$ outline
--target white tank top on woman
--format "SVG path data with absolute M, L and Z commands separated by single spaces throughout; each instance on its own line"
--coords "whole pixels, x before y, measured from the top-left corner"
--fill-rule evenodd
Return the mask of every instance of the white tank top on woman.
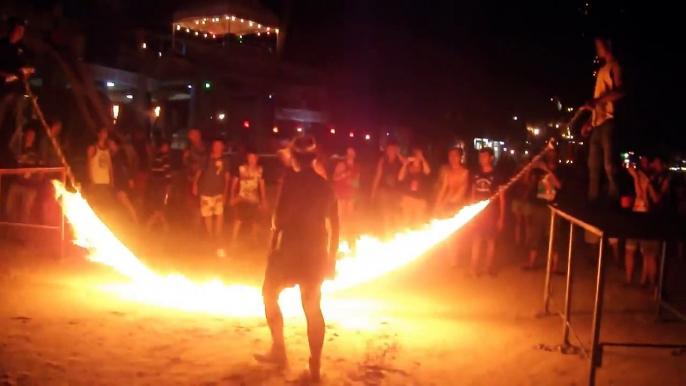
M 110 184 L 110 180 L 111 176 L 110 171 L 112 167 L 112 163 L 109 149 L 102 149 L 95 145 L 96 152 L 94 157 L 90 159 L 90 172 L 91 182 L 94 184 Z

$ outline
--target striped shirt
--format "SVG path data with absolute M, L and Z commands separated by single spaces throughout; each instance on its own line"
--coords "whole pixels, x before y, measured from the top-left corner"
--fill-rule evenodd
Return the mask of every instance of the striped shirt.
M 169 155 L 165 153 L 160 153 L 158 152 L 153 160 L 151 170 L 151 179 L 158 181 L 162 181 L 169 182 L 172 178 L 170 162 L 169 159 Z

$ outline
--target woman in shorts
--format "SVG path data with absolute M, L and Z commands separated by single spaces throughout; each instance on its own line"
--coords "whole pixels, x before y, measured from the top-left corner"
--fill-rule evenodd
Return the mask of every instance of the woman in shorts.
M 263 169 L 258 163 L 258 156 L 255 151 L 248 150 L 246 157 L 247 162 L 239 167 L 238 172 L 238 176 L 234 178 L 231 191 L 232 195 L 231 203 L 235 210 L 236 219 L 234 223 L 232 239 L 235 243 L 243 224 L 249 224 L 252 226 L 251 230 L 252 240 L 257 243 L 257 236 L 259 229 L 259 222 L 261 211 L 265 211 L 268 207 L 263 176 Z

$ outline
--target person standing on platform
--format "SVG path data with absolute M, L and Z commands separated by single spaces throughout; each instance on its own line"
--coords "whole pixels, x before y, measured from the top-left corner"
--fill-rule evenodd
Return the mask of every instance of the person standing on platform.
M 34 68 L 28 67 L 25 55 L 26 51 L 22 41 L 25 30 L 25 21 L 17 19 L 10 19 L 8 33 L 5 38 L 0 39 L 0 158 L 0 163 L 10 163 L 12 154 L 8 149 L 12 138 L 18 130 L 16 116 L 18 109 L 18 104 L 22 103 L 24 96 L 24 85 L 21 81 L 34 72 Z M 10 121 L 10 116 L 15 121 Z
M 617 172 L 616 164 L 618 160 L 616 152 L 616 124 L 615 120 L 616 102 L 624 97 L 622 68 L 613 53 L 611 40 L 603 37 L 597 37 L 595 41 L 597 55 L 604 64 L 597 73 L 594 98 L 581 108 L 592 112 L 589 155 L 588 161 L 589 173 L 589 186 L 588 197 L 591 202 L 595 202 L 599 197 L 601 170 L 605 171 L 608 183 L 608 194 L 611 199 L 618 199 Z
M 211 241 L 215 245 L 217 256 L 221 258 L 227 257 L 222 242 L 224 218 L 224 208 L 228 197 L 230 185 L 230 175 L 228 163 L 224 156 L 224 144 L 220 139 L 215 139 L 212 143 L 211 152 L 205 164 L 197 173 L 194 181 L 193 190 L 193 195 L 200 198 L 200 212 L 204 220 L 206 229 Z
M 307 323 L 307 332 L 310 351 L 308 381 L 318 382 L 320 378 L 322 351 L 325 333 L 325 323 L 321 308 L 321 287 L 325 278 L 332 276 L 335 271 L 335 260 L 339 242 L 339 223 L 337 202 L 332 185 L 314 170 L 316 144 L 313 138 L 304 137 L 295 140 L 293 150 L 295 171 L 286 175 L 275 211 L 273 224 L 274 230 L 269 258 L 265 274 L 263 289 L 266 319 L 272 336 L 272 349 L 265 355 L 255 355 L 256 360 L 281 366 L 286 364 L 283 318 L 278 302 L 279 296 L 283 289 L 299 284 L 303 308 Z M 327 221 L 330 232 L 327 236 Z
M 474 220 L 471 269 L 471 276 L 475 278 L 481 275 L 481 247 L 484 241 L 486 245 L 485 258 L 486 272 L 492 276 L 496 275 L 494 263 L 496 242 L 497 236 L 504 227 L 505 201 L 504 192 L 500 192 L 495 201 L 490 203 Z M 472 176 L 472 202 L 476 203 L 490 198 L 498 192 L 503 180 L 494 167 L 495 156 L 492 148 L 481 148 L 479 152 L 479 170 Z

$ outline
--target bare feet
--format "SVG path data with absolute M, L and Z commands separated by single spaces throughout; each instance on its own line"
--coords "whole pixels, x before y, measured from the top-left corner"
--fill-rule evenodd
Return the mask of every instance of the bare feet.
M 261 363 L 275 365 L 279 367 L 285 367 L 287 363 L 287 358 L 286 353 L 284 348 L 271 347 L 273 348 L 266 354 L 254 354 L 255 360 Z

